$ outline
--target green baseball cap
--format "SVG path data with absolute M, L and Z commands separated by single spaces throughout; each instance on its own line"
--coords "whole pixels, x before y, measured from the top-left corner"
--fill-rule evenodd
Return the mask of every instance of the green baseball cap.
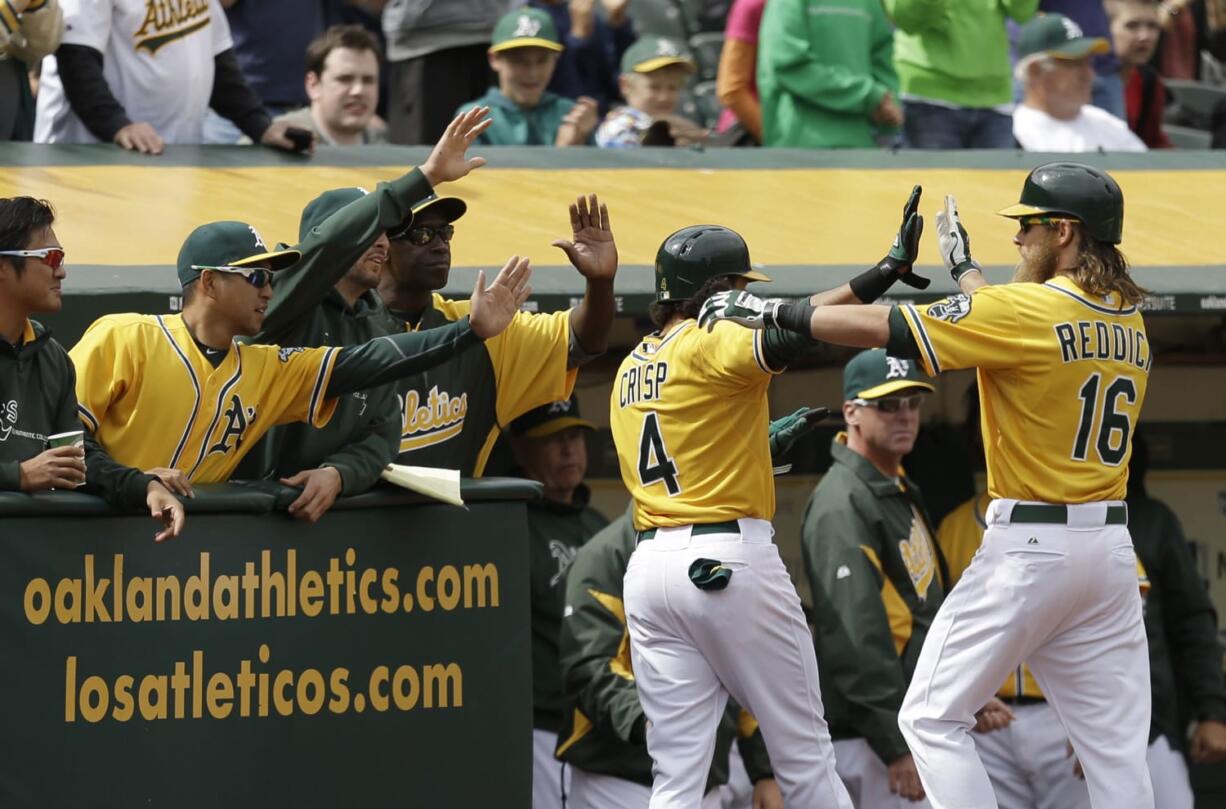
M 462 217 L 467 212 L 467 205 L 462 199 L 455 197 L 441 197 L 436 194 L 431 195 L 413 205 L 407 218 L 398 226 L 388 231 L 389 238 L 397 238 L 403 234 L 412 227 L 414 221 L 429 211 L 436 211 L 441 214 L 447 223 L 451 223 Z
M 1092 55 L 1110 53 L 1111 47 L 1106 39 L 1098 37 L 1086 37 L 1078 24 L 1062 14 L 1050 13 L 1037 16 L 1020 28 L 1017 43 L 1018 60 L 1037 54 L 1064 59 L 1078 59 Z
M 215 267 L 241 267 L 267 261 L 271 270 L 278 271 L 293 267 L 301 258 L 301 252 L 296 249 L 284 249 L 270 250 L 254 226 L 239 221 L 220 221 L 199 226 L 188 236 L 180 250 L 177 261 L 177 272 L 181 285 L 186 286 L 199 278 L 204 268 Z
M 548 13 L 540 9 L 532 7 L 525 7 L 502 16 L 494 27 L 491 46 L 489 52 L 494 53 L 521 47 L 538 47 L 559 52 L 564 49 L 552 19 Z
M 532 438 L 542 438 L 572 427 L 580 427 L 595 431 L 595 425 L 581 418 L 577 397 L 573 394 L 569 399 L 557 401 L 538 407 L 513 420 L 511 424 L 511 431 L 514 436 Z
M 333 214 L 349 204 L 367 195 L 369 192 L 359 187 L 348 187 L 350 188 L 332 189 L 324 192 L 311 201 L 302 211 L 299 230 L 299 243 L 303 242 L 314 228 L 319 226 Z
M 696 69 L 696 64 L 689 52 L 679 40 L 645 34 L 625 51 L 621 61 L 621 73 L 648 73 L 670 65 L 684 65 L 693 73 Z
M 916 389 L 931 392 L 935 390 L 934 386 L 923 379 L 918 362 L 889 356 L 884 349 L 878 348 L 860 352 L 848 362 L 844 371 L 844 396 L 846 401 L 857 399 L 877 399 L 903 390 Z

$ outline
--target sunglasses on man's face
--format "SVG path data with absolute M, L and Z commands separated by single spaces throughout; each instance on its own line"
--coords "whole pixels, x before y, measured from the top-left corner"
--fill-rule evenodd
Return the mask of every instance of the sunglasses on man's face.
M 37 258 L 53 270 L 58 270 L 65 260 L 65 252 L 63 248 L 57 247 L 49 247 L 40 249 L 20 250 L 8 250 L 0 251 L 0 256 L 23 257 L 30 257 Z
M 859 406 L 877 408 L 881 413 L 891 414 L 899 412 L 900 410 L 915 411 L 919 410 L 926 398 L 926 394 L 916 394 L 909 396 L 889 396 L 871 400 L 859 399 L 853 400 L 853 403 Z
M 208 270 L 218 272 L 240 275 L 254 288 L 259 289 L 272 284 L 274 275 L 273 271 L 266 268 L 256 267 L 213 266 L 199 265 L 192 265 L 193 269 L 200 271 Z
M 1037 225 L 1049 226 L 1059 222 L 1073 222 L 1078 220 L 1066 217 L 1038 216 L 1030 216 L 1017 219 L 1020 230 L 1023 234 L 1027 233 L 1032 226 Z
M 425 246 L 431 243 L 437 235 L 445 242 L 450 242 L 454 234 L 455 228 L 450 223 L 438 227 L 422 226 L 411 227 L 398 234 L 390 236 L 391 240 L 406 241 L 416 246 Z

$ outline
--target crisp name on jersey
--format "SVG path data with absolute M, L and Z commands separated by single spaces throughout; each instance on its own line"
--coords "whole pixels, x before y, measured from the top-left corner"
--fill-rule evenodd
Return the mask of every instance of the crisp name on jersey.
M 1145 333 L 1137 329 L 1119 324 L 1096 320 L 1057 323 L 1054 327 L 1059 343 L 1063 363 L 1091 360 L 1109 360 L 1134 366 L 1148 373 L 1152 360 L 1152 353 L 1149 349 Z
M 668 366 L 666 362 L 660 361 L 632 366 L 621 375 L 619 382 L 619 406 L 623 408 L 641 401 L 650 401 L 660 399 L 662 388 L 668 377 Z

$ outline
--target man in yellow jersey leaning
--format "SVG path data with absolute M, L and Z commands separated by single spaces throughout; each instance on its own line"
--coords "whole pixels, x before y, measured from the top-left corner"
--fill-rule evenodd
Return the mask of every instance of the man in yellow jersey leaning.
M 778 331 L 755 334 L 724 323 L 711 332 L 699 329 L 694 319 L 704 300 L 716 291 L 743 288 L 749 280 L 769 280 L 752 270 L 745 240 L 725 227 L 701 225 L 681 229 L 664 240 L 655 258 L 656 299 L 651 316 L 659 331 L 646 336 L 623 362 L 614 380 L 610 421 L 624 483 L 632 494 L 637 546 L 625 575 L 624 603 L 638 694 L 647 720 L 646 742 L 655 766 L 650 809 L 697 809 L 701 805 L 718 723 L 730 694 L 759 720 L 785 804 L 793 809 L 851 808 L 851 801 L 835 770 L 833 748 L 824 718 L 813 644 L 796 591 L 771 539 L 775 502 L 769 446 L 767 389 L 771 378 L 814 343 L 810 338 Z M 910 270 L 921 230 L 918 188 L 905 207 L 902 227 L 889 256 L 850 283 L 812 298 L 815 303 L 873 301 Z
M 970 733 L 975 715 L 1019 662 L 1025 659 L 1060 719 L 1084 768 L 1093 807 L 1152 809 L 1155 803 L 1145 762 L 1150 713 L 1148 656 L 1125 498 L 1131 433 L 1141 409 L 1152 358 L 1138 305 L 1143 297 L 1117 247 L 1122 235 L 1123 195 L 1116 181 L 1099 169 L 1069 162 L 1037 167 L 1026 179 L 1019 203 L 1000 212 L 1019 223 L 1014 240 L 1021 258 L 1013 283 L 989 287 L 969 254 L 969 243 L 951 196 L 937 218 L 941 255 L 963 292 L 927 306 L 843 307 L 730 294 L 710 299 L 700 320 L 718 329 L 722 319 L 859 347 L 886 346 L 892 356 L 918 358 L 928 372 L 977 367 L 990 497 L 983 547 L 938 612 L 916 667 L 899 719 L 933 809 L 978 809 L 998 806 Z

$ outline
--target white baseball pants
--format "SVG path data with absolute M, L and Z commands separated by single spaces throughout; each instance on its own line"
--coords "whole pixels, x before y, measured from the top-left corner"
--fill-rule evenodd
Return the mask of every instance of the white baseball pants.
M 929 631 L 900 714 L 900 726 L 915 759 L 929 800 L 935 809 L 997 809 L 990 780 L 970 737 L 975 715 L 1019 662 L 1026 661 L 1064 726 L 1085 771 L 1094 809 L 1154 809 L 1154 799 L 1145 759 L 1150 721 L 1149 664 L 1136 571 L 1136 557 L 1126 525 L 1107 525 L 1107 508 L 1121 503 L 1096 503 L 1067 506 L 1067 524 L 1010 523 L 1014 500 L 994 500 L 989 506 L 983 543 L 966 572 L 944 602 Z
M 654 761 L 655 775 L 650 809 L 699 809 L 714 748 L 715 732 L 730 693 L 760 724 L 776 777 L 788 809 L 852 809 L 851 801 L 835 770 L 834 754 L 823 712 L 813 641 L 794 587 L 771 539 L 774 530 L 766 520 L 740 519 L 740 532 L 691 536 L 691 526 L 658 530 L 654 538 L 641 541 L 631 558 L 625 578 L 624 600 L 639 698 L 648 719 L 647 744 Z M 689 567 L 696 558 L 717 559 L 734 572 L 728 587 L 721 591 L 701 591 L 689 580 Z
M 1187 764 L 1182 754 L 1172 747 L 1165 736 L 1159 736 L 1149 747 L 1147 753 L 1148 766 L 1155 797 L 1155 804 L 1162 809 L 1193 809 L 1195 800 L 1191 785 Z
M 750 781 L 738 745 L 734 742 L 730 749 L 729 758 L 729 774 L 728 781 L 721 789 L 721 809 L 753 809 L 752 804 L 754 786 Z
M 556 733 L 533 728 L 533 752 L 532 805 L 533 809 L 563 809 L 562 795 L 568 792 L 572 767 L 563 767 L 563 763 L 553 756 L 558 740 Z
M 1074 774 L 1074 758 L 1068 750 L 1068 736 L 1054 708 L 1046 702 L 1010 706 L 1016 718 L 1006 728 L 986 733 L 974 733 L 972 737 L 995 792 L 999 809 L 1090 809 L 1090 796 L 1085 781 Z
M 635 782 L 613 776 L 589 772 L 581 769 L 568 767 L 572 771 L 570 791 L 568 795 L 566 809 L 648 809 L 652 792 L 651 788 Z M 704 798 L 701 805 L 702 809 L 720 809 L 722 793 L 718 788 L 710 791 Z
M 927 799 L 912 801 L 890 792 L 888 767 L 864 739 L 840 739 L 833 742 L 836 759 L 836 768 L 850 795 L 853 804 L 856 809 L 930 809 Z

